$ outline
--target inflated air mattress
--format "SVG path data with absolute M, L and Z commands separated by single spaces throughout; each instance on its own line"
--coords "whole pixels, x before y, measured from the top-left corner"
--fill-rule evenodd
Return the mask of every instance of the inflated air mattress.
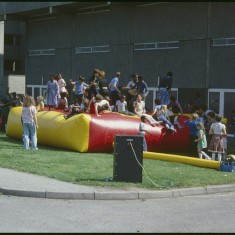
M 37 131 L 38 143 L 44 145 L 81 152 L 112 152 L 115 135 L 138 135 L 140 119 L 138 116 L 129 116 L 117 113 L 101 113 L 101 117 L 98 117 L 94 114 L 79 114 L 67 119 L 64 118 L 64 113 L 56 111 L 41 111 L 37 113 L 38 123 L 39 127 Z M 171 153 L 180 151 L 184 151 L 188 148 L 189 142 L 189 130 L 186 126 L 180 129 L 176 127 L 176 132 L 172 132 L 166 129 L 164 125 L 158 124 L 154 127 L 147 123 L 145 124 L 150 134 L 146 133 L 146 139 L 148 146 L 148 151 L 157 152 L 164 152 Z M 21 122 L 22 107 L 15 107 L 10 110 L 6 131 L 6 135 L 13 138 L 22 139 L 23 130 Z M 179 123 L 182 123 L 189 118 L 181 114 Z

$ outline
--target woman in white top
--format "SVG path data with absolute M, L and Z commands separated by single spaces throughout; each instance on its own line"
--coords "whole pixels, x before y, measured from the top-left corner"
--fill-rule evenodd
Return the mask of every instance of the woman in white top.
M 162 123 L 163 122 L 159 122 L 154 119 L 151 115 L 147 114 L 146 113 L 145 105 L 145 101 L 142 100 L 142 96 L 140 94 L 138 95 L 137 96 L 136 101 L 134 103 L 134 113 L 140 117 L 144 115 L 149 123 L 153 126 L 156 124 Z
M 35 106 L 35 102 L 33 98 L 34 97 L 28 96 L 24 98 L 23 103 L 22 114 L 21 118 L 23 126 L 23 137 L 24 147 L 26 150 L 30 149 L 30 146 L 29 145 L 31 140 L 31 144 L 32 150 L 37 150 L 37 131 L 38 125 L 36 113 L 37 113 L 37 110 Z
M 217 152 L 218 156 L 218 161 L 221 161 L 221 153 L 222 155 L 225 151 L 224 150 L 224 142 L 223 137 L 227 134 L 225 125 L 221 123 L 222 117 L 218 115 L 216 115 L 215 120 L 215 122 L 211 124 L 210 131 L 209 129 L 209 134 L 212 135 L 212 136 L 208 150 L 210 152 L 212 152 L 212 160 L 215 160 L 215 155 Z
M 66 96 L 67 92 L 66 87 L 66 83 L 62 76 L 62 74 L 58 74 L 57 79 L 57 84 L 58 82 L 60 96 L 63 94 L 65 94 Z

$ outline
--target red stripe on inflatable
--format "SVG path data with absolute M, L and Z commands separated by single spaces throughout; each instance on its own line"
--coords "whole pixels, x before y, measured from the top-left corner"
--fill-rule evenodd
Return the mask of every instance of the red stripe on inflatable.
M 91 113 L 89 137 L 88 152 L 112 152 L 115 135 L 137 135 L 139 130 L 140 118 L 133 117 L 129 116 L 121 115 L 117 113 L 102 113 L 100 118 Z M 163 125 L 157 125 L 153 127 L 147 122 L 146 125 L 150 134 L 146 133 L 146 139 L 148 146 L 148 151 L 158 152 L 169 152 L 182 151 L 187 149 L 189 142 L 189 131 L 187 126 L 181 129 L 177 129 L 176 133 L 172 133 L 166 129 Z

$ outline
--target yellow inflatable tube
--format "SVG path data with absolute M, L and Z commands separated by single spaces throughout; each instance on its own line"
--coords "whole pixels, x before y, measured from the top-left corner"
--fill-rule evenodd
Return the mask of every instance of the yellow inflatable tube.
M 37 115 L 39 128 L 37 130 L 38 143 L 45 145 L 49 145 L 55 147 L 59 145 L 61 149 L 62 148 L 83 152 L 87 152 L 89 140 L 89 131 L 90 115 L 86 114 L 81 115 L 77 115 L 66 120 L 63 116 L 64 114 L 59 112 L 53 111 L 41 111 L 37 113 Z M 17 139 L 22 138 L 23 130 L 21 122 L 22 107 L 16 107 L 11 109 L 9 117 L 6 131 L 6 135 Z
M 221 122 L 226 125 L 227 125 L 228 121 L 227 118 L 223 117 L 222 118 Z M 192 114 L 183 114 L 186 116 L 190 118 L 192 117 Z
M 143 152 L 143 157 L 147 159 L 152 159 L 165 161 L 176 162 L 180 163 L 187 164 L 200 167 L 216 169 L 218 170 L 220 167 L 220 162 L 218 161 L 201 159 L 197 158 L 184 156 L 169 154 L 162 153 L 148 152 Z

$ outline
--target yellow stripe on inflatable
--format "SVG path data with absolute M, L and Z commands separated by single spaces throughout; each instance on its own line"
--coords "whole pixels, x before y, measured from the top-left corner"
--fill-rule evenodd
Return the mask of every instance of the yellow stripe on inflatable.
M 74 151 L 87 152 L 89 143 L 89 126 L 91 118 L 89 114 L 80 114 L 72 117 L 66 120 L 63 116 L 64 114 L 59 112 L 53 111 L 41 111 L 37 113 L 38 125 L 39 127 L 37 131 L 38 143 L 51 146 L 74 150 Z M 22 107 L 16 107 L 11 109 L 8 120 L 6 135 L 11 137 L 18 138 L 22 138 L 23 130 L 21 122 Z
M 226 125 L 227 125 L 227 120 L 228 122 L 227 118 L 223 117 L 222 118 L 221 122 Z M 186 116 L 190 118 L 192 117 L 192 114 L 183 114 Z
M 145 152 L 144 150 L 143 155 L 143 157 L 147 159 L 163 160 L 164 161 L 176 162 L 190 165 L 207 168 L 218 169 L 220 168 L 220 162 L 218 161 L 201 159 L 192 157 L 183 156 L 170 154 L 161 153 L 149 152 Z
M 20 137 L 22 140 L 23 131 L 21 121 L 22 107 L 15 107 L 10 109 L 10 112 L 8 116 L 8 120 L 6 128 L 6 135 L 15 138 L 19 139 Z

